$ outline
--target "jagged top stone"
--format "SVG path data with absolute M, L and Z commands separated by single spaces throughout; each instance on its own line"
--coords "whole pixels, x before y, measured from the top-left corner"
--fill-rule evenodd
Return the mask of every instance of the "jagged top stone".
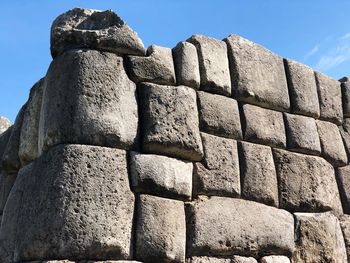
M 0 117 L 0 134 L 1 134 L 7 130 L 11 125 L 11 124 L 10 120 L 5 117 L 1 116 Z
M 68 50 L 78 48 L 89 48 L 123 54 L 136 55 L 145 55 L 146 51 L 142 41 L 134 31 L 116 14 L 110 10 L 102 11 L 89 9 L 75 8 L 58 16 L 53 23 L 51 29 L 51 53 L 53 58 Z

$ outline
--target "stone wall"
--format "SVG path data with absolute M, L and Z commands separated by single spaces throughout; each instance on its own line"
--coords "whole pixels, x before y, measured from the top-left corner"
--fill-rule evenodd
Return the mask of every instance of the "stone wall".
M 1 216 L 0 241 L 0 262 L 159 262 L 228 263 L 348 262 L 350 255 L 350 169 L 348 157 L 350 150 L 350 81 L 347 77 L 337 81 L 297 62 L 285 59 L 254 43 L 235 35 L 220 40 L 200 35 L 193 36 L 171 49 L 152 45 L 146 50 L 138 36 L 112 11 L 74 9 L 60 16 L 54 21 L 51 32 L 51 48 L 53 60 L 45 77 L 32 87 L 28 101 L 21 109 L 14 124 L 0 136 L 0 212 Z

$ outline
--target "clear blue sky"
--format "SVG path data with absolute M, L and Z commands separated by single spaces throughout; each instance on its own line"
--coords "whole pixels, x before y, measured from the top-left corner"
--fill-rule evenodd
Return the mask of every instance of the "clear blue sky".
M 169 47 L 175 46 L 177 42 L 184 40 L 193 34 L 203 34 L 221 39 L 232 33 L 238 34 L 262 45 L 270 49 L 281 56 L 299 61 L 308 65 L 337 79 L 350 73 L 350 0 L 291 0 L 287 1 L 279 0 L 258 0 L 254 1 L 244 0 L 237 1 L 231 0 L 126 0 L 122 1 L 118 0 L 61 0 L 57 1 L 41 0 L 1 0 L 0 5 L 1 10 L 0 23 L 0 75 L 1 79 L 0 90 L 0 116 L 7 116 L 13 122 L 20 107 L 27 100 L 30 87 L 45 74 L 51 60 L 49 49 L 49 32 L 52 21 L 60 14 L 74 7 L 80 7 L 98 9 L 112 9 L 128 23 L 140 35 L 146 47 L 153 44 Z

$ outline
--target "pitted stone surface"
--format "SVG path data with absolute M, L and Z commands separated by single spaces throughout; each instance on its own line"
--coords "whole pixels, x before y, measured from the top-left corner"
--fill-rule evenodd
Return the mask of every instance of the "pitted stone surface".
M 343 215 L 339 220 L 340 224 L 344 239 L 347 255 L 348 261 L 350 258 L 350 215 Z
M 245 123 L 243 131 L 245 140 L 252 142 L 268 145 L 273 147 L 284 148 L 286 147 L 286 139 L 285 128 L 283 118 L 283 113 L 275 111 L 248 104 L 244 104 L 242 110 L 243 108 L 244 121 Z
M 278 256 L 275 255 L 271 256 L 267 256 L 263 257 L 260 261 L 260 263 L 290 263 L 290 259 L 288 257 L 284 256 Z
M 342 99 L 343 113 L 344 117 L 350 117 L 350 81 L 349 77 L 342 77 L 344 78 L 340 79 L 341 85 L 342 95 Z
M 123 58 L 111 53 L 102 52 L 91 50 L 85 51 L 77 50 L 68 52 L 56 58 L 51 64 L 46 77 L 42 109 L 39 128 L 39 149 L 45 151 L 53 145 L 64 143 L 72 143 L 105 146 L 127 149 L 133 147 L 137 142 L 138 119 L 138 112 L 136 98 L 136 85 L 128 79 L 123 67 Z
M 225 39 L 227 44 L 230 63 L 231 76 L 234 96 L 239 100 L 275 110 L 284 111 L 289 110 L 290 106 L 286 77 L 282 58 L 276 55 L 259 45 L 236 35 L 232 35 Z
M 242 134 L 238 104 L 236 100 L 219 95 L 212 94 L 205 92 L 199 91 L 198 96 L 200 124 L 200 129 L 205 132 L 224 137 L 236 139 L 242 139 Z
M 179 42 L 172 50 L 174 61 L 175 69 L 176 73 L 177 85 L 183 85 L 191 87 L 198 89 L 200 85 L 200 76 L 198 56 L 196 47 L 192 44 L 188 42 Z
M 186 232 L 186 226 L 184 205 L 183 202 L 149 195 L 141 195 L 138 201 L 138 205 L 137 209 L 138 213 L 136 224 L 136 259 L 145 263 L 162 262 L 185 262 Z
M 304 212 L 319 212 L 333 210 L 337 215 L 342 214 L 342 209 L 333 166 L 320 157 L 314 156 L 310 156 L 302 154 L 289 152 L 284 150 L 275 149 L 273 150 L 277 174 L 279 180 L 280 207 L 289 211 Z
M 149 154 L 142 154 L 134 152 L 131 152 L 130 161 L 130 171 L 132 188 L 134 192 L 155 195 L 183 200 L 190 199 L 192 194 L 192 179 L 193 163 L 182 161 L 177 159 L 159 155 Z
M 0 135 L 6 131 L 11 125 L 10 119 L 9 121 L 6 117 L 0 116 Z
M 219 197 L 212 197 L 209 199 L 200 199 L 190 204 L 188 210 L 189 215 L 188 222 L 188 247 L 190 255 L 195 256 L 228 256 L 234 254 L 253 256 L 279 253 L 290 255 L 294 249 L 294 227 L 293 216 L 286 211 L 250 201 L 238 199 Z
M 344 213 L 350 214 L 350 166 L 348 165 L 349 166 L 340 167 L 337 169 L 336 174 L 338 183 L 339 191 L 341 198 L 344 211 Z
M 73 145 L 58 145 L 50 150 L 35 161 L 21 169 L 7 201 L 3 215 L 0 233 L 0 248 L 1 262 L 16 262 L 54 258 L 65 258 L 84 259 L 89 258 L 110 259 L 127 259 L 131 257 L 131 243 L 134 202 L 134 196 L 129 187 L 126 158 L 126 152 L 122 150 L 93 146 Z
M 314 118 L 298 115 L 284 113 L 286 130 L 287 136 L 287 146 L 290 150 L 302 153 L 320 155 L 321 151 L 321 146 L 317 127 L 316 122 Z
M 204 194 L 205 195 L 212 195 L 238 197 L 240 194 L 240 181 L 239 162 L 237 146 L 237 142 L 232 139 L 223 138 L 212 135 L 201 133 L 204 151 L 204 157 L 201 163 L 198 162 L 194 164 L 193 193 L 196 195 Z
M 257 263 L 256 259 L 249 257 L 234 256 L 231 258 L 222 258 L 208 257 L 202 256 L 204 257 L 192 257 L 190 262 L 193 263 Z
M 205 36 L 201 35 L 195 35 L 190 38 L 187 41 L 195 45 L 197 49 L 199 62 L 201 89 L 213 93 L 230 96 L 231 94 L 231 82 L 230 77 L 229 66 L 226 43 L 220 40 Z
M 143 150 L 149 153 L 161 154 L 188 160 L 198 161 L 202 159 L 203 151 L 199 130 L 199 124 L 196 99 L 196 92 L 191 88 L 183 86 L 171 87 L 173 86 L 164 86 L 148 83 L 142 83 L 139 88 L 141 111 L 141 128 L 143 136 L 142 140 L 143 144 Z
M 112 52 L 120 54 L 120 53 L 134 55 L 145 55 L 145 49 L 141 40 L 133 30 L 119 17 L 111 10 L 102 11 L 89 9 L 74 8 L 56 18 L 51 27 L 51 53 L 54 58 L 67 50 L 81 48 L 89 48 Z

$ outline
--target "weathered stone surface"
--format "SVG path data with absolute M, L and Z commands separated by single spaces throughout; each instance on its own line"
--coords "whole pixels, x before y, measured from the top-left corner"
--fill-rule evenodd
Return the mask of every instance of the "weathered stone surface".
M 207 257 L 203 256 L 205 257 L 192 257 L 191 259 L 191 263 L 257 263 L 256 259 L 249 257 L 234 256 L 231 258 L 223 258 Z
M 190 38 L 187 41 L 195 45 L 197 49 L 199 64 L 200 73 L 201 89 L 207 91 L 218 94 L 230 96 L 231 94 L 231 84 L 227 51 L 227 47 L 225 42 L 209 37 L 201 35 L 195 35 Z
M 67 52 L 55 59 L 50 66 L 46 78 L 39 129 L 39 150 L 45 150 L 54 145 L 62 143 L 73 143 L 125 148 L 132 148 L 137 140 L 138 118 L 138 112 L 136 98 L 136 85 L 128 79 L 123 67 L 123 58 L 111 53 L 104 53 L 92 50 L 76 50 Z
M 0 134 L 0 171 L 2 168 L 2 160 L 3 154 L 5 151 L 9 140 L 12 133 L 13 126 L 10 126 L 4 133 Z
M 199 131 L 199 124 L 196 99 L 196 92 L 191 88 L 183 86 L 171 87 L 173 86 L 163 86 L 147 83 L 143 83 L 139 88 L 141 111 L 141 126 L 143 137 L 143 150 L 149 153 L 163 154 L 184 159 L 197 161 L 202 159 L 203 153 L 202 144 Z
M 275 164 L 279 183 L 280 200 L 279 201 L 280 207 L 290 211 L 307 212 L 320 212 L 332 210 L 337 214 L 342 214 L 342 209 L 338 190 L 333 167 L 321 157 L 305 155 L 302 154 L 289 152 L 284 150 L 274 149 L 273 151 L 275 160 Z
M 341 82 L 342 98 L 343 113 L 344 117 L 350 117 L 350 81 L 349 77 L 343 77 L 343 78 L 339 80 Z
M 9 195 L 12 188 L 15 182 L 17 175 L 18 174 L 7 174 L 4 172 L 0 172 L 0 215 L 2 215 L 5 206 Z M 1 219 L 0 222 L 1 224 Z
M 343 215 L 339 220 L 344 239 L 347 254 L 347 258 L 350 259 L 350 215 Z
M 234 96 L 239 100 L 276 110 L 284 111 L 289 110 L 290 106 L 287 83 L 285 73 L 283 62 L 283 59 L 261 46 L 236 35 L 232 35 L 225 39 L 227 44 L 230 63 L 231 76 Z
M 344 241 L 338 219 L 332 213 L 295 213 L 296 223 L 296 250 L 291 261 L 294 263 L 313 263 L 315 262 L 344 263 L 348 262 L 346 252 Z
M 148 194 L 184 200 L 190 199 L 192 194 L 192 177 L 193 165 L 191 162 L 187 162 L 165 156 L 149 154 L 142 154 L 134 152 L 131 152 L 130 161 L 131 184 L 132 186 L 133 192 Z
M 212 195 L 238 197 L 240 194 L 240 180 L 239 163 L 237 146 L 237 142 L 232 139 L 223 138 L 212 135 L 201 133 L 204 151 L 204 157 L 201 163 L 198 162 L 194 164 L 193 193 L 196 195 L 204 194 L 205 195 Z
M 240 167 L 242 178 L 241 177 L 242 187 L 242 197 L 251 200 L 278 207 L 278 190 L 277 179 L 271 147 L 244 142 L 240 142 L 240 149 L 241 165 Z
M 172 50 L 174 61 L 176 76 L 178 86 L 179 85 L 183 85 L 191 87 L 198 89 L 200 85 L 199 60 L 198 59 L 197 50 L 195 46 L 188 42 L 179 42 Z
M 321 146 L 317 126 L 314 118 L 298 115 L 284 113 L 286 130 L 287 136 L 287 146 L 290 150 L 302 153 L 320 155 L 321 151 Z
M 320 119 L 328 121 L 333 122 L 338 125 L 342 124 L 343 115 L 342 102 L 341 89 L 340 82 L 325 75 L 319 72 L 315 72 L 317 86 L 320 105 Z
M 349 166 L 340 167 L 337 169 L 336 174 L 338 183 L 339 191 L 342 202 L 344 213 L 346 213 L 350 214 L 350 166 L 348 165 Z
M 284 61 L 289 89 L 290 96 L 291 112 L 316 118 L 320 117 L 320 109 L 317 91 L 317 87 L 314 72 L 311 68 L 307 66 L 292 60 L 285 59 Z
M 272 255 L 274 256 L 266 256 L 262 258 L 260 262 L 263 263 L 290 263 L 290 259 L 288 257 L 284 256 L 278 256 Z
M 173 200 L 147 195 L 141 195 L 139 200 L 137 209 L 138 213 L 136 225 L 136 259 L 146 263 L 150 262 L 185 262 L 186 233 L 186 226 L 184 205 L 182 201 Z
M 122 260 L 110 260 L 102 261 L 84 260 L 75 261 L 63 260 L 51 260 L 47 261 L 30 261 L 25 263 L 142 263 L 138 261 L 126 260 L 128 261 Z
M 117 53 L 136 55 L 145 55 L 145 49 L 141 40 L 135 32 L 119 17 L 112 10 L 101 11 L 88 9 L 74 8 L 57 17 L 53 23 L 51 29 L 51 51 L 52 57 L 55 57 L 70 49 L 85 48 L 95 49 Z
M 341 135 L 338 128 L 335 124 L 325 121 L 317 120 L 316 122 L 322 149 L 322 156 L 336 167 L 341 166 L 345 166 L 348 160 L 347 155 L 342 139 Z
M 205 92 L 199 91 L 198 94 L 199 109 L 200 125 L 200 129 L 205 132 L 213 134 L 219 136 L 237 139 L 242 139 L 242 134 L 238 104 L 236 100 L 219 95 L 212 94 Z
M 1 262 L 18 262 L 29 260 L 60 258 L 89 259 L 93 258 L 106 259 L 127 259 L 131 257 L 131 243 L 134 202 L 134 196 L 129 187 L 126 157 L 126 152 L 122 150 L 93 146 L 71 145 L 59 145 L 52 148 L 38 159 L 21 169 L 9 196 L 4 210 L 0 232 L 0 248 Z
M 42 98 L 44 86 L 44 78 L 40 80 L 32 87 L 26 109 L 24 113 L 23 121 L 21 129 L 20 138 L 19 151 L 18 155 L 22 165 L 25 165 L 38 157 L 38 138 L 39 126 L 41 107 Z
M 0 134 L 4 133 L 11 125 L 10 119 L 9 121 L 6 117 L 0 116 Z
M 342 125 L 343 126 L 338 126 L 340 132 L 343 140 L 344 145 L 349 156 L 350 150 L 350 118 L 344 118 Z
M 257 143 L 264 144 L 274 147 L 279 147 L 286 148 L 286 137 L 284 124 L 283 117 L 283 113 L 271 110 L 248 104 L 246 104 L 242 107 L 245 120 L 244 138 L 245 140 Z
M 135 82 L 150 82 L 159 84 L 170 85 L 175 85 L 175 71 L 173 59 L 172 54 L 172 50 L 168 48 L 152 45 L 147 50 L 147 57 L 132 56 L 128 56 L 127 63 L 128 70 L 130 78 Z
M 294 227 L 293 216 L 286 211 L 254 202 L 238 199 L 219 197 L 212 197 L 209 199 L 200 199 L 190 204 L 188 210 L 189 215 L 188 222 L 188 254 L 194 256 L 229 256 L 233 254 L 246 255 L 255 257 L 259 255 L 280 254 L 290 255 L 294 248 Z

